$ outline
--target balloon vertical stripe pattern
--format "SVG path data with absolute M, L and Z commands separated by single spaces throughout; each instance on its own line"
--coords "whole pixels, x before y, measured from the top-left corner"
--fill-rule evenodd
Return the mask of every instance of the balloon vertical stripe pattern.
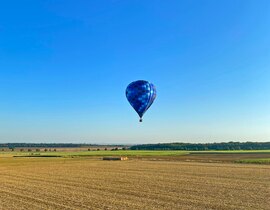
M 150 89 L 150 95 L 148 105 L 145 111 L 149 109 L 147 108 L 151 108 L 150 107 L 153 103 L 156 97 L 156 90 L 155 86 L 151 83 L 149 83 Z

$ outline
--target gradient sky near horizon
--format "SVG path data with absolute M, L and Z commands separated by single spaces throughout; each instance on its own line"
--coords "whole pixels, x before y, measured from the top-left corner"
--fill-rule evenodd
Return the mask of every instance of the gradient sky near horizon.
M 0 142 L 61 142 L 84 143 L 129 143 L 186 142 L 253 141 L 270 141 L 270 1 L 266 0 L 212 0 L 158 1 L 100 0 L 93 1 L 83 0 L 11 0 L 1 2 L 0 17 Z M 139 118 L 125 98 L 125 88 L 131 82 L 139 79 L 151 81 L 157 87 L 157 97 L 155 102 L 145 115 L 143 123 L 139 123 Z

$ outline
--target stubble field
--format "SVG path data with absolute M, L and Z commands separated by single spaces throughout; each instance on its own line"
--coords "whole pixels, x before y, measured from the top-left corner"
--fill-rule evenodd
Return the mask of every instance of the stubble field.
M 270 165 L 253 165 L 225 163 L 203 163 L 193 162 L 137 160 L 119 161 L 103 161 L 98 158 L 21 158 L 1 157 L 0 162 L 0 209 L 124 209 L 244 209 L 269 209 L 270 203 Z

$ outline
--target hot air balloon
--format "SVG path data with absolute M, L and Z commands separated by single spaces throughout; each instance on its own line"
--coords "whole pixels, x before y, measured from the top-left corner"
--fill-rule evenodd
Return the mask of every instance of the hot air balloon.
M 142 80 L 138 80 L 131 83 L 130 83 L 126 89 L 126 95 L 127 99 L 131 105 L 138 114 L 140 118 L 140 122 L 142 122 L 142 118 L 145 112 L 147 111 L 154 101 L 156 97 L 156 90 L 155 86 L 151 83 L 147 81 Z

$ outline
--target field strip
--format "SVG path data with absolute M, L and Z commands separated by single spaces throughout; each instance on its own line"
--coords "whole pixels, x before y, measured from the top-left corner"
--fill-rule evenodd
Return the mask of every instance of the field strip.
M 167 196 L 162 195 L 161 197 L 155 197 L 152 199 L 148 196 L 143 194 L 142 197 L 147 200 L 146 203 L 151 203 L 152 205 L 156 205 L 160 206 L 161 205 L 165 207 L 168 202 L 174 203 L 175 205 L 179 204 L 184 205 L 182 204 L 191 205 L 197 205 L 204 206 L 209 208 L 212 205 L 210 204 L 214 201 L 208 199 L 206 202 L 205 200 L 198 195 L 199 196 L 194 196 L 191 194 L 187 194 L 186 196 L 182 196 L 186 194 L 183 194 L 176 199 L 178 200 L 165 199 L 167 198 L 165 197 L 170 198 L 167 194 Z M 130 194 L 125 194 L 128 192 L 126 191 L 119 193 L 122 191 L 118 191 L 112 192 L 110 188 L 109 190 L 110 194 L 115 194 L 119 195 L 117 197 L 124 199 L 128 201 L 130 199 L 128 199 Z M 55 203 L 51 202 L 46 202 L 43 200 L 37 199 L 33 199 L 31 202 L 36 201 L 41 204 L 41 203 L 53 205 L 56 207 Z M 31 195 L 23 196 L 20 194 L 16 194 L 17 198 L 18 197 L 27 199 L 32 198 Z M 29 191 L 25 192 L 24 191 L 23 189 L 15 188 L 16 192 L 17 191 L 21 190 L 22 193 L 29 193 Z M 136 203 L 137 202 L 141 202 L 142 199 L 137 195 Z M 233 209 L 235 208 L 235 206 L 227 204 L 227 208 L 230 208 L 229 207 Z M 86 206 L 79 204 L 80 208 L 84 207 L 89 208 L 89 206 Z M 103 193 L 102 196 L 106 196 L 106 193 Z M 220 206 L 216 204 L 215 207 L 220 207 Z M 136 200 L 132 199 L 131 201 L 133 202 Z M 26 185 L 27 189 L 30 187 Z M 45 200 L 51 199 L 53 198 L 48 198 Z M 15 194 L 11 193 L 14 197 Z M 68 209 L 65 205 L 64 208 Z M 3 192 L 7 193 L 7 190 Z M 57 205 L 62 207 L 64 207 L 61 205 Z M 44 194 L 43 197 L 44 200 L 46 197 L 44 198 Z M 72 204 L 74 205 L 74 200 Z M 10 185 L 13 186 L 14 188 L 14 185 Z M 93 192 L 96 193 L 96 191 Z M 147 196 L 147 198 L 144 197 Z M 121 203 L 123 202 L 122 200 Z
M 108 188 L 100 188 L 94 187 L 96 188 L 91 187 L 91 191 L 92 191 L 96 194 L 101 194 L 95 191 L 98 190 L 103 190 L 112 193 L 116 193 L 121 194 L 123 193 L 127 195 L 131 195 L 128 190 L 123 190 L 123 188 L 122 187 L 120 192 L 114 189 L 117 189 L 113 186 L 112 188 L 106 187 Z M 185 193 L 183 194 L 192 194 L 194 198 L 195 195 L 193 194 L 197 191 L 197 194 L 204 194 L 208 192 L 204 192 L 201 190 L 196 189 L 196 190 L 192 190 L 186 191 L 188 190 L 181 190 Z M 62 189 L 65 187 L 69 187 L 68 185 L 71 183 L 65 183 L 65 186 L 63 186 L 63 183 L 61 183 L 55 184 L 58 182 L 53 182 L 54 186 L 56 184 L 55 188 L 56 187 L 61 187 Z M 172 200 L 170 200 L 170 196 L 168 194 L 170 194 L 172 193 L 167 193 L 167 195 L 168 195 L 166 201 L 168 202 L 172 202 Z M 144 196 L 146 196 L 148 192 L 146 192 L 146 194 L 141 191 L 141 195 Z M 199 201 L 203 202 L 203 197 L 202 199 L 198 199 L 201 197 L 199 197 L 195 199 L 197 200 L 201 200 Z M 30 184 L 29 186 L 25 186 L 26 189 L 28 189 L 32 186 Z M 79 184 L 75 187 L 78 187 L 85 188 Z M 167 186 L 167 187 L 171 189 L 171 186 Z M 206 188 L 207 190 L 207 187 L 208 186 L 202 188 L 202 189 Z M 172 195 L 172 197 L 177 196 L 172 194 Z M 39 183 L 37 182 L 39 181 L 35 180 L 33 181 Z M 151 198 L 154 194 L 154 193 L 150 193 L 152 194 Z M 10 183 L 13 183 L 11 182 L 13 181 L 9 180 Z M 196 184 L 200 184 L 199 182 L 197 183 L 193 183 Z M 45 185 L 43 184 L 39 184 L 43 186 Z M 34 182 L 34 186 L 36 185 Z M 164 195 L 163 198 L 164 199 L 165 199 Z M 13 186 L 14 184 L 10 185 Z M 187 199 L 187 197 L 184 198 Z M 45 183 L 48 184 L 50 183 Z M 71 186 L 74 187 L 76 186 Z M 76 190 L 75 188 L 74 190 Z M 102 193 L 101 195 L 103 195 Z M 166 188 L 165 189 L 166 191 Z M 209 197 L 208 198 L 209 200 Z
M 1 185 L 0 196 L 0 209 L 14 209 L 15 205 L 22 209 L 27 209 L 30 205 L 31 209 L 63 209 L 184 209 L 239 209 L 243 210 L 268 209 L 268 203 L 270 184 L 270 167 L 266 166 L 245 167 L 245 165 L 231 164 L 192 163 L 167 161 L 146 161 L 134 160 L 121 162 L 113 162 L 87 159 L 66 159 L 46 161 L 25 159 L 25 161 L 10 159 L 11 165 L 5 164 L 0 166 L 0 179 Z
M 19 179 L 28 180 L 35 181 L 33 180 L 46 182 L 48 183 L 55 184 L 61 182 L 61 178 L 59 181 L 55 176 L 53 181 L 45 177 L 43 179 L 42 176 L 36 176 L 31 173 L 24 173 L 26 174 L 21 173 L 21 175 L 17 175 L 13 174 L 12 179 L 18 178 Z M 160 177 L 155 179 L 157 181 L 167 181 L 170 185 L 172 182 L 172 186 L 174 181 L 179 181 L 192 182 L 192 183 L 196 182 L 197 177 L 198 178 L 203 177 L 203 175 L 198 175 L 192 174 L 188 175 L 184 174 L 180 174 L 180 176 L 176 176 L 176 178 L 174 179 L 165 177 L 165 176 L 160 179 Z M 219 185 L 224 185 L 221 183 L 225 183 L 228 181 L 225 179 L 230 179 L 227 177 L 214 177 L 207 175 L 207 177 L 211 177 L 211 182 L 210 182 L 205 177 L 205 181 L 204 184 L 206 184 L 209 182 L 209 184 L 214 181 Z M 78 180 L 76 179 L 71 179 L 65 178 L 65 182 L 67 185 L 72 184 L 78 184 Z M 91 182 L 106 182 L 106 178 L 102 178 L 98 177 L 100 178 L 91 178 Z M 265 185 L 265 182 L 260 180 L 253 180 L 252 184 L 260 185 Z M 243 178 L 239 180 L 242 185 L 244 182 L 250 182 L 242 177 Z M 0 176 L 4 177 L 9 177 L 10 175 L 11 174 L 6 174 L 0 173 Z M 83 177 L 78 177 L 80 180 L 89 181 L 89 179 L 83 179 Z M 135 178 L 139 179 L 142 176 L 138 174 Z M 124 179 L 120 180 L 124 185 Z M 237 183 L 235 184 L 240 183 L 236 180 L 233 180 Z M 148 175 L 143 173 L 144 177 Z M 112 184 L 111 182 L 107 184 Z M 222 187 L 226 187 L 226 184 L 225 186 Z M 116 183 L 119 184 L 119 182 Z

